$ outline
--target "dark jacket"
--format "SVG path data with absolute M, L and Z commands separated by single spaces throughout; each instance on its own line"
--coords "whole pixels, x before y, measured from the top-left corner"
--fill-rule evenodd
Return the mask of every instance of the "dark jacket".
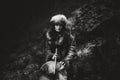
M 58 50 L 58 60 L 62 61 L 60 60 L 62 60 L 66 62 L 68 62 L 73 59 L 74 59 L 74 57 L 76 53 L 75 48 L 76 50 L 75 46 L 76 48 L 76 44 L 74 40 L 71 36 L 70 32 L 68 30 L 62 31 L 64 32 L 59 32 L 59 33 L 55 31 L 50 29 L 50 30 L 47 31 L 46 35 L 48 48 L 54 55 L 56 47 Z

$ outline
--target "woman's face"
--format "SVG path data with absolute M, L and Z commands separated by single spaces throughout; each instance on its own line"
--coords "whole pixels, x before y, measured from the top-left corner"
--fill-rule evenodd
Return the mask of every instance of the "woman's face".
M 62 26 L 58 24 L 56 24 L 55 27 L 55 31 L 60 32 L 62 28 Z

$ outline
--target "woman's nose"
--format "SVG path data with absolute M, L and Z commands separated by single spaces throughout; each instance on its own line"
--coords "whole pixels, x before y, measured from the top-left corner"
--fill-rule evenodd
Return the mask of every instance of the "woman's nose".
M 55 25 L 55 27 L 59 28 L 60 26 L 59 25 Z

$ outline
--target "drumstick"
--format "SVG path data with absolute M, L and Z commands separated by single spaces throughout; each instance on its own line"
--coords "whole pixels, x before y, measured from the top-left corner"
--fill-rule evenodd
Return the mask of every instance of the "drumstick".
M 55 59 L 54 70 L 54 75 L 56 71 L 56 70 L 57 58 L 57 49 L 56 47 L 55 55 Z

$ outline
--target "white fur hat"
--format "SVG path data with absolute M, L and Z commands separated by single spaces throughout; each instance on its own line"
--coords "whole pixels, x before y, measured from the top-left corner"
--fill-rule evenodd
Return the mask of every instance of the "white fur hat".
M 56 22 L 54 23 L 58 22 L 65 21 L 65 23 L 67 23 L 67 19 L 65 15 L 61 14 L 56 14 L 58 15 L 53 16 L 50 21 L 51 22 Z

